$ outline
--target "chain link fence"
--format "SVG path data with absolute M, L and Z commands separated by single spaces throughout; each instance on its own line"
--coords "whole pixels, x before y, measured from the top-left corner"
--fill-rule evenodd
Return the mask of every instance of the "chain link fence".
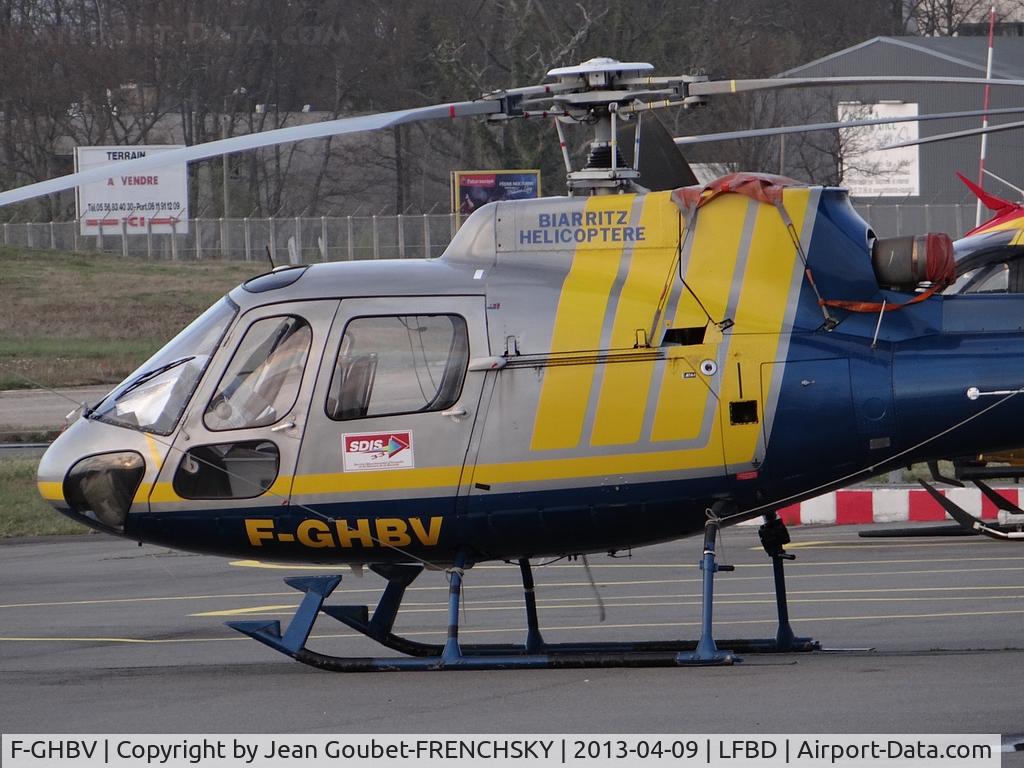
M 219 219 L 190 219 L 182 234 L 125 234 L 119 227 L 109 226 L 96 236 L 81 236 L 77 222 L 7 223 L 2 226 L 3 245 L 82 252 L 100 252 L 152 259 L 266 261 L 268 254 L 275 264 L 352 260 L 404 258 L 432 258 L 440 255 L 454 234 L 458 222 L 453 214 L 424 215 Z
M 186 232 L 178 234 L 125 234 L 115 225 L 97 236 L 80 236 L 77 222 L 9 223 L 2 225 L 2 243 L 30 248 L 85 252 L 101 252 L 153 259 L 174 260 L 212 259 L 265 262 L 269 256 L 275 264 L 395 258 L 432 258 L 441 254 L 458 228 L 457 216 L 453 214 L 223 219 L 190 219 Z M 878 236 L 887 237 L 943 231 L 957 238 L 975 225 L 975 204 L 922 205 L 854 204 L 858 211 L 872 226 Z

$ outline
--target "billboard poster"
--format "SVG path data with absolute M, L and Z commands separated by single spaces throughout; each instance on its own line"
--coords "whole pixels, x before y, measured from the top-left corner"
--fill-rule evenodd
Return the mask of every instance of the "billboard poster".
M 918 138 L 918 122 L 907 121 L 840 130 L 843 169 L 841 185 L 849 189 L 851 197 L 906 197 L 920 195 L 919 147 L 915 146 L 882 151 L 878 148 L 891 144 Z M 875 104 L 843 103 L 838 104 L 838 120 L 843 121 L 916 116 L 918 112 L 918 103 L 883 102 Z
M 497 201 L 539 198 L 541 194 L 540 170 L 488 170 L 486 171 L 453 171 L 451 184 L 452 194 L 452 212 L 460 214 L 460 220 L 485 204 Z
M 109 175 L 103 180 L 78 186 L 76 193 L 76 206 L 81 235 L 116 234 L 122 233 L 146 235 L 148 230 L 155 234 L 186 233 L 188 229 L 188 204 L 187 167 L 185 163 L 150 169 L 142 172 L 118 173 L 117 163 L 180 148 L 180 145 L 130 145 L 116 146 L 75 147 L 75 171 L 82 171 L 101 166 L 109 166 Z

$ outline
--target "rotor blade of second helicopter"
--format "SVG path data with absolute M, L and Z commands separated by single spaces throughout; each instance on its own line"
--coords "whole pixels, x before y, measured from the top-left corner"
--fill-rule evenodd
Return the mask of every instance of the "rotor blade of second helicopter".
M 923 115 L 831 122 L 734 131 L 678 137 L 674 139 L 675 144 L 682 146 L 710 142 L 732 140 L 828 130 L 850 128 L 904 122 L 920 122 L 943 119 L 952 119 L 990 115 L 1010 114 L 1024 112 L 1024 107 L 1013 107 L 996 109 L 927 114 Z
M 136 173 L 146 170 L 195 161 L 248 150 L 309 139 L 371 131 L 419 121 L 493 114 L 500 112 L 503 106 L 497 99 L 435 105 L 405 110 L 353 117 L 289 127 L 228 138 L 167 151 L 141 158 L 122 161 L 113 166 L 101 166 L 9 190 L 0 193 L 0 206 L 21 202 L 43 195 L 70 189 L 86 183 L 101 181 L 114 173 Z
M 691 96 L 713 95 L 814 86 L 846 86 L 892 84 L 996 85 L 1020 87 L 1024 87 L 1024 80 L 931 76 L 843 76 L 834 77 L 766 78 L 692 82 L 687 85 L 687 93 Z
M 879 148 L 883 150 L 899 148 L 949 140 L 983 134 L 1024 128 L 1024 121 L 992 125 L 931 136 L 887 145 Z

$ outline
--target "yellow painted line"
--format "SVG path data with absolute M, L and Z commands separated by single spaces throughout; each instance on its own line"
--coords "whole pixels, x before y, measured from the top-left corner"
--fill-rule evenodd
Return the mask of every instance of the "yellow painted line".
M 248 637 L 227 635 L 223 637 L 153 639 L 140 638 L 33 636 L 0 636 L 0 642 L 97 642 L 131 644 L 161 644 L 252 641 Z M 907 620 L 945 618 L 966 618 L 984 616 L 1011 616 L 1024 614 L 1024 609 L 972 611 L 911 614 L 904 613 L 894 614 L 815 617 L 799 617 L 799 623 L 826 622 L 872 621 L 891 619 Z M 545 626 L 544 632 L 653 628 L 700 627 L 700 620 L 692 621 L 615 623 L 575 625 Z M 715 626 L 774 625 L 778 621 L 772 617 L 753 619 L 724 619 L 716 617 Z M 511 633 L 522 635 L 524 631 L 521 627 L 512 627 L 477 629 L 460 627 L 460 636 Z M 311 635 L 311 640 L 355 638 L 364 638 L 362 634 L 350 632 Z M 432 630 L 402 632 L 406 637 L 427 636 L 443 637 L 447 630 L 443 628 Z
M 790 605 L 802 604 L 871 603 L 961 602 L 966 601 L 1024 601 L 1024 595 L 1001 595 L 981 598 L 973 596 L 917 597 L 851 597 L 789 598 Z M 701 595 L 695 594 L 671 599 L 667 596 L 647 596 L 653 600 L 642 602 L 622 602 L 625 598 L 602 598 L 605 609 L 627 609 L 657 607 L 699 607 L 702 603 Z M 237 616 L 292 617 L 299 604 L 248 609 L 241 609 L 188 614 L 189 617 L 212 618 Z M 726 606 L 753 605 L 775 605 L 774 594 L 759 598 L 734 599 L 724 594 L 718 596 L 715 601 L 716 609 Z M 466 614 L 497 612 L 522 612 L 522 605 L 493 605 L 477 601 L 463 609 Z M 595 610 L 597 602 L 570 604 L 555 604 L 539 599 L 536 607 L 541 611 L 556 610 Z M 402 615 L 421 614 L 447 614 L 448 606 L 439 603 L 432 606 L 402 607 Z
M 248 615 L 252 614 L 275 613 L 283 611 L 294 612 L 298 607 L 300 603 L 286 604 L 222 610 L 194 613 L 188 614 L 191 617 L 224 617 Z
M 190 601 L 195 600 L 265 598 L 292 596 L 298 593 L 290 590 L 281 592 L 268 592 L 101 599 L 0 604 L 0 609 L 37 608 Z M 879 570 L 832 573 L 794 573 L 788 569 L 798 564 L 792 562 L 787 569 L 787 577 L 794 579 L 881 577 L 912 575 L 948 575 L 990 573 L 1018 573 L 1024 571 L 1024 567 L 979 567 L 948 569 L 923 569 L 884 571 Z M 694 564 L 686 566 L 663 566 L 668 567 L 686 567 L 696 575 L 669 579 L 599 580 L 598 585 L 603 588 L 673 584 L 699 583 L 701 579 Z M 537 590 L 568 588 L 590 587 L 590 581 L 546 582 L 538 577 Z M 465 589 L 469 591 L 484 590 L 522 590 L 522 583 L 516 582 L 500 584 L 466 584 Z M 384 585 L 370 588 L 349 588 L 344 584 L 337 595 L 380 595 Z M 721 584 L 751 581 L 765 581 L 765 575 L 729 575 L 722 578 Z M 918 590 L 933 589 L 937 591 L 964 589 L 1018 589 L 1022 587 L 994 585 L 981 587 L 956 587 L 912 588 Z M 448 591 L 445 583 L 432 586 L 410 586 L 406 592 Z M 738 568 L 748 569 L 771 568 L 770 563 L 760 564 L 737 564 Z M 849 588 L 853 592 L 876 591 L 876 588 Z M 934 561 L 920 560 L 898 562 L 925 563 Z M 870 560 L 846 564 L 870 564 Z M 843 591 L 825 589 L 822 593 Z M 963 562 L 959 557 L 949 562 Z M 791 590 L 791 594 L 807 594 Z
M 18 608 L 57 607 L 136 603 L 175 601 L 252 598 L 262 598 L 276 596 L 293 595 L 292 591 L 275 593 L 250 593 L 152 597 L 97 599 L 70 601 L 36 602 L 0 604 L 0 609 Z
M 818 562 L 798 561 L 787 564 L 787 571 L 791 568 L 822 567 L 830 566 L 851 565 L 887 564 L 948 563 L 977 562 L 995 562 L 999 561 L 1022 562 L 1023 557 L 955 557 L 953 558 L 913 558 L 862 560 L 827 561 Z
M 229 563 L 229 565 L 236 567 L 264 569 L 269 570 L 294 570 L 317 571 L 328 571 L 335 572 L 348 570 L 348 565 L 344 564 L 312 565 L 266 563 L 261 561 L 253 560 L 237 560 Z
M 859 550 L 872 549 L 888 549 L 935 548 L 950 547 L 950 542 L 892 543 L 866 543 L 869 541 L 864 539 L 865 543 L 851 543 L 836 541 L 824 541 L 793 543 L 786 545 L 787 549 L 793 548 L 838 550 L 843 549 Z M 985 544 L 985 539 L 979 537 L 968 541 L 958 541 L 957 544 Z M 761 546 L 749 547 L 750 551 L 761 551 Z M 1019 559 L 1024 560 L 1024 552 L 1022 554 Z
M 600 346 L 602 329 L 609 299 L 621 262 L 624 243 L 609 245 L 597 239 L 577 246 L 571 266 L 562 286 L 552 334 L 551 353 L 598 350 Z M 596 367 L 593 363 L 550 367 L 544 369 L 530 447 L 534 451 L 574 448 L 580 441 Z M 598 195 L 590 198 L 586 203 L 584 217 L 596 213 L 601 217 L 609 215 L 616 221 L 623 215 L 630 216 L 637 195 Z
M 106 637 L 101 636 L 93 637 L 85 637 L 71 636 L 67 637 L 51 636 L 0 636 L 0 642 L 78 642 L 99 643 L 154 645 L 185 643 L 219 642 L 225 640 L 235 641 L 240 640 L 250 640 L 246 637 L 202 638 L 184 638 L 162 639 L 132 638 Z

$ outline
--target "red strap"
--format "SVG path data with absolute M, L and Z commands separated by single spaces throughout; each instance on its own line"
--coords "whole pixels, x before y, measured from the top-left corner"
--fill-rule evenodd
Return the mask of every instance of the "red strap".
M 820 300 L 819 305 L 842 309 L 854 312 L 870 313 L 896 311 L 927 299 L 946 286 L 941 283 L 935 283 L 926 290 L 905 303 L 899 304 L 879 303 L 839 300 Z

